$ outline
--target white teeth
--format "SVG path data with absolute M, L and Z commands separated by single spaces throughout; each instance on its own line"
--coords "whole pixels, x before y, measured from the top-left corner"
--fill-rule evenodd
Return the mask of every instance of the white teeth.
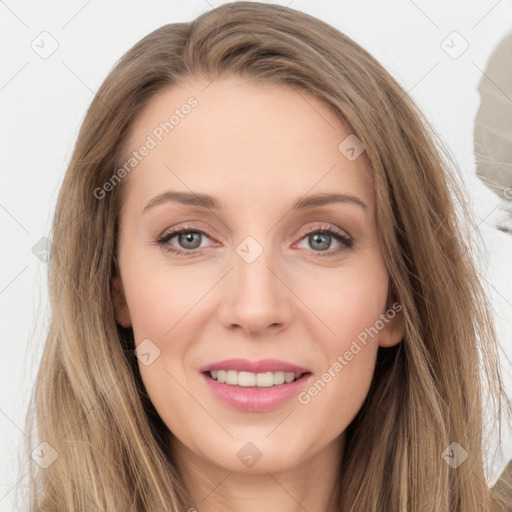
M 220 383 L 225 383 L 231 385 L 237 385 L 243 387 L 249 387 L 253 386 L 264 387 L 271 387 L 275 385 L 280 385 L 285 383 L 290 383 L 303 374 L 298 373 L 278 371 L 274 372 L 255 373 L 251 372 L 231 370 L 213 370 L 209 372 L 212 378 Z
M 274 384 L 274 378 L 273 372 L 266 372 L 264 373 L 259 373 L 255 375 L 256 385 L 259 387 L 272 387 Z
M 234 385 L 238 384 L 238 372 L 234 370 L 228 370 L 226 374 L 226 384 Z
M 284 383 L 285 381 L 285 373 L 281 371 L 277 371 L 279 372 L 274 372 L 273 377 L 273 381 L 275 385 L 279 385 Z
M 234 371 L 235 377 L 232 382 L 226 382 L 229 384 L 245 386 L 256 386 L 257 375 L 253 373 L 244 371 L 240 372 Z
M 295 377 L 295 374 L 286 372 L 285 371 L 284 376 L 286 383 L 289 383 L 293 381 Z

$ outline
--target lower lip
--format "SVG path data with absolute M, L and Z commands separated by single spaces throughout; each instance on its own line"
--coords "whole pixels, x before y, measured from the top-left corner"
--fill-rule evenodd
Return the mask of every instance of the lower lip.
M 260 412 L 274 409 L 282 405 L 295 396 L 297 396 L 312 375 L 311 373 L 305 374 L 295 381 L 276 386 L 260 388 L 236 386 L 220 383 L 209 376 L 209 374 L 201 373 L 214 396 L 224 403 L 239 410 L 253 412 Z

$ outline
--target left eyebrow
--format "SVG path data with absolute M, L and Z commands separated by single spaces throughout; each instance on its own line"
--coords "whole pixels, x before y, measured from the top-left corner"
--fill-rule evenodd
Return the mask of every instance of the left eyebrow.
M 155 206 L 165 202 L 174 201 L 182 204 L 201 207 L 208 209 L 217 210 L 221 209 L 221 202 L 216 198 L 208 194 L 168 191 L 151 199 L 143 209 L 143 213 Z M 299 198 L 293 203 L 291 208 L 293 211 L 322 206 L 335 203 L 345 203 L 357 205 L 367 210 L 367 205 L 359 198 L 355 196 L 347 194 L 331 193 L 321 193 Z
M 347 194 L 331 193 L 321 193 L 303 197 L 295 201 L 292 206 L 292 210 L 298 210 L 316 207 L 334 203 L 351 203 L 359 206 L 367 210 L 367 205 L 359 198 L 355 196 Z

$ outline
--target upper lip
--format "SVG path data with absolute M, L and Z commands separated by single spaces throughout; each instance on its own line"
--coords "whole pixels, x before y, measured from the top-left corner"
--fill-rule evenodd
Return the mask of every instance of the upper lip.
M 309 369 L 284 361 L 276 359 L 265 359 L 257 361 L 252 361 L 247 359 L 237 358 L 220 361 L 203 366 L 200 370 L 202 372 L 207 372 L 211 370 L 230 370 L 243 371 L 255 373 L 274 372 L 280 371 L 298 374 L 308 373 L 311 372 Z

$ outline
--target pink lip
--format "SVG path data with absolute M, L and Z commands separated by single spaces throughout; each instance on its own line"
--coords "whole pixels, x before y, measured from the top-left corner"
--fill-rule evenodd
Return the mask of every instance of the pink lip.
M 274 372 L 278 371 L 291 372 L 298 374 L 311 372 L 311 370 L 283 361 L 276 359 L 265 359 L 257 361 L 251 361 L 246 359 L 238 358 L 216 362 L 205 366 L 200 369 L 201 372 L 207 372 L 211 370 L 228 370 L 245 371 L 255 373 Z
M 309 372 L 293 382 L 271 387 L 264 388 L 235 386 L 217 382 L 206 372 L 200 375 L 205 381 L 213 395 L 218 399 L 229 406 L 241 411 L 252 412 L 261 412 L 274 409 L 285 403 L 292 398 L 298 395 L 313 374 Z
M 256 361 L 252 361 L 245 359 L 238 358 L 221 361 L 204 366 L 200 370 L 207 385 L 214 396 L 224 403 L 236 409 L 244 411 L 259 412 L 275 409 L 298 394 L 312 375 L 311 370 L 277 359 L 267 359 Z M 235 386 L 217 382 L 208 373 L 212 370 L 232 370 L 256 373 L 274 372 L 279 371 L 303 374 L 300 378 L 293 382 L 271 387 L 260 387 L 253 386 L 249 387 Z

